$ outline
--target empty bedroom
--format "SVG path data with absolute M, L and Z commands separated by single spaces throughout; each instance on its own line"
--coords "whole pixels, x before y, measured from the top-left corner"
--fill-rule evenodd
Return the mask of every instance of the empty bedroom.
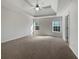
M 78 0 L 1 0 L 1 59 L 78 59 Z

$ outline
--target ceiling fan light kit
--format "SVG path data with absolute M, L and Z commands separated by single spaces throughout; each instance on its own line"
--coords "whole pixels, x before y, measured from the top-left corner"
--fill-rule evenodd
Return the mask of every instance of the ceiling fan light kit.
M 41 9 L 46 9 L 51 8 L 51 5 L 46 6 L 42 7 L 39 5 L 38 0 L 36 0 L 36 5 L 35 6 L 31 4 L 28 0 L 25 1 L 32 7 L 34 7 L 34 10 L 39 11 Z
M 35 8 L 36 11 L 39 11 L 40 8 L 38 4 L 37 4 Z
M 35 9 L 36 11 L 40 11 L 38 10 L 41 8 L 37 7 Z

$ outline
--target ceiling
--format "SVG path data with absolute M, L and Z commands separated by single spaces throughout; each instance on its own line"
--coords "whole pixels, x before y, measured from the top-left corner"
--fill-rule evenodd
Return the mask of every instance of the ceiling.
M 49 5 L 52 7 L 44 9 L 40 9 L 38 12 L 35 10 L 33 6 L 35 6 L 36 4 L 36 0 L 7 0 L 2 0 L 1 3 L 1 7 L 4 8 L 14 11 L 26 14 L 28 14 L 35 17 L 46 16 L 52 15 L 50 16 L 55 15 L 56 15 L 57 12 L 67 5 L 72 1 L 70 0 L 65 1 L 67 0 L 38 0 L 38 4 L 39 2 L 40 7 L 44 7 Z M 28 3 L 28 1 L 30 2 L 30 4 L 34 5 L 32 6 L 31 7 Z
M 61 11 L 64 9 L 69 6 L 70 2 L 71 4 L 73 0 L 58 0 L 58 9 L 56 10 Z

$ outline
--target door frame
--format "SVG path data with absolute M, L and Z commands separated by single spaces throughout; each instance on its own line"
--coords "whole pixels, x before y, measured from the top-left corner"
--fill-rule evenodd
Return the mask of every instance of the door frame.
M 66 43 L 70 44 L 69 43 L 70 35 L 70 15 L 69 14 L 65 16 L 65 35 Z

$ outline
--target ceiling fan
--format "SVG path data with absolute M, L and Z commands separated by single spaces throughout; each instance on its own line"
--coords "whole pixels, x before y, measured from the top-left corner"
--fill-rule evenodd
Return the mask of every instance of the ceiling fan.
M 39 5 L 38 0 L 36 0 L 36 5 L 34 6 L 27 0 L 25 0 L 27 4 L 31 6 L 32 8 L 33 6 L 35 10 L 38 11 L 41 9 L 46 9 L 51 8 L 51 5 L 46 6 L 42 7 Z

